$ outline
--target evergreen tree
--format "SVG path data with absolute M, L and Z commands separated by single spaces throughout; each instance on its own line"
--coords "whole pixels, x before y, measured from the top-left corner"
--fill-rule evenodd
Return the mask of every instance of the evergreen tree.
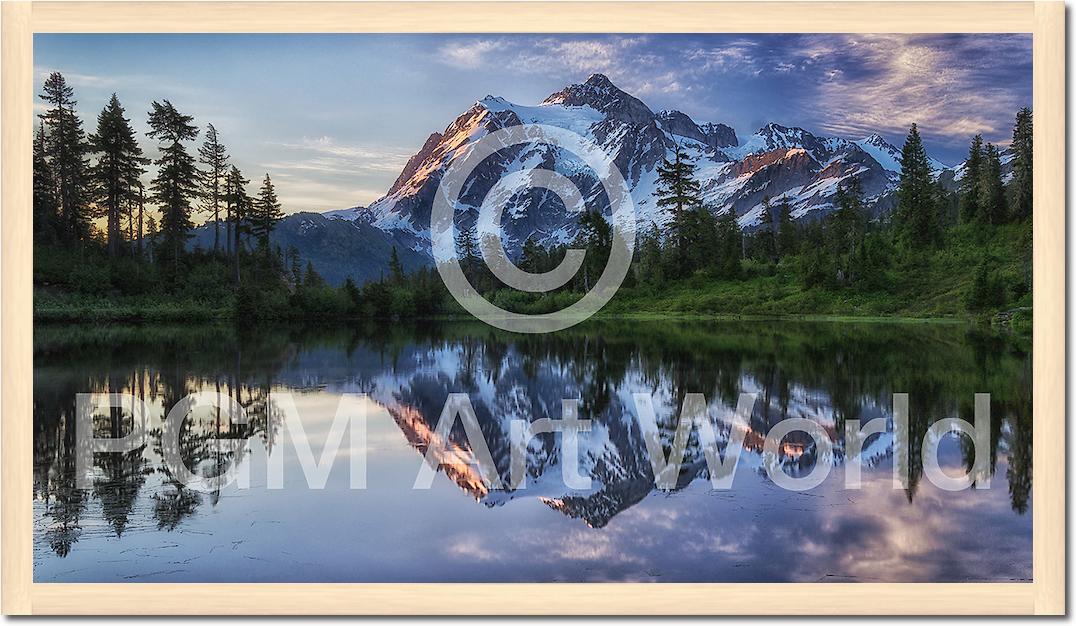
M 967 223 L 975 222 L 981 219 L 979 183 L 981 179 L 985 156 L 982 135 L 976 135 L 973 139 L 964 168 L 963 177 L 960 182 L 960 217 L 962 222 Z
M 59 228 L 62 239 L 68 242 L 81 242 L 89 236 L 91 226 L 89 165 L 86 157 L 87 147 L 81 121 L 74 110 L 76 103 L 73 90 L 59 72 L 52 72 L 45 82 L 40 97 L 51 107 L 40 116 L 46 131 L 45 150 L 56 186 L 55 196 L 58 200 Z
M 152 262 L 156 257 L 156 248 L 158 240 L 158 226 L 156 218 L 152 215 L 148 217 L 145 237 L 148 243 L 146 249 L 148 260 Z
M 33 155 L 32 159 L 33 177 L 33 218 L 34 242 L 54 242 L 57 236 L 58 206 L 56 195 L 56 182 L 46 154 L 46 138 L 44 126 L 39 124 L 33 143 Z
M 522 247 L 519 268 L 529 273 L 540 273 L 543 262 L 543 249 L 536 243 L 532 237 L 528 237 Z
M 895 224 L 906 249 L 935 245 L 940 239 L 935 193 L 929 161 L 916 125 L 913 122 L 902 151 L 901 168 Z
M 224 200 L 225 185 L 228 172 L 228 157 L 225 146 L 221 143 L 214 125 L 210 123 L 206 127 L 204 143 L 199 147 L 199 162 L 204 166 L 200 179 L 201 187 L 202 209 L 212 216 L 214 223 L 214 253 L 220 250 L 220 210 Z
M 601 212 L 586 210 L 579 218 L 579 233 L 580 245 L 586 252 L 577 280 L 583 291 L 589 291 L 592 285 L 596 283 L 607 265 L 612 246 L 612 227 Z
M 966 306 L 971 311 L 982 311 L 1004 305 L 1005 291 L 999 278 L 990 271 L 987 262 L 984 258 L 977 269 L 974 281 L 970 291 L 966 297 Z
M 760 259 L 766 262 L 773 262 L 776 258 L 777 252 L 775 226 L 769 197 L 768 196 L 763 199 L 761 219 L 759 228 L 754 238 L 755 248 L 755 252 Z
M 693 216 L 689 223 L 688 239 L 690 243 L 688 259 L 688 270 L 692 272 L 702 268 L 711 267 L 716 268 L 715 259 L 719 258 L 718 227 L 717 221 L 710 209 L 700 203 L 693 211 Z
M 271 233 L 284 215 L 269 174 L 267 173 L 260 188 L 257 200 L 254 204 L 254 212 L 250 221 L 250 233 L 257 239 L 259 246 L 268 254 Z
M 808 223 L 804 231 L 803 244 L 803 261 L 801 266 L 803 273 L 803 282 L 805 287 L 810 288 L 824 285 L 835 278 L 830 270 L 832 264 L 828 256 L 825 238 L 825 233 L 821 221 L 813 221 Z
M 857 178 L 852 178 L 850 182 L 838 189 L 836 198 L 837 210 L 827 218 L 825 231 L 828 251 L 828 259 L 834 263 L 832 275 L 838 283 L 854 283 L 857 279 L 858 263 L 861 259 L 863 241 L 865 237 L 866 218 L 861 184 Z
M 869 231 L 859 247 L 857 256 L 854 262 L 857 286 L 867 290 L 879 290 L 886 289 L 889 285 L 885 271 L 890 267 L 892 254 L 889 240 L 884 232 L 874 231 Z
M 943 183 L 940 176 L 934 180 L 935 202 L 939 222 L 939 226 L 943 231 L 956 225 L 961 222 L 960 213 L 960 200 L 959 193 L 948 190 Z
M 308 260 L 302 282 L 304 289 L 313 289 L 320 288 L 325 286 L 325 281 L 315 269 L 311 261 Z
M 689 237 L 695 215 L 693 210 L 700 205 L 700 184 L 694 179 L 695 165 L 683 151 L 680 145 L 676 145 L 673 160 L 666 159 L 657 167 L 658 177 L 657 206 L 672 209 L 673 214 L 669 224 L 668 240 L 675 249 L 677 274 L 684 277 L 688 272 L 688 248 L 691 243 Z
M 661 236 L 656 223 L 652 222 L 650 229 L 641 235 L 637 254 L 638 262 L 637 266 L 638 282 L 656 285 L 661 285 L 664 281 L 662 261 Z
M 193 124 L 193 117 L 179 113 L 167 99 L 162 103 L 155 101 L 151 103 L 152 109 L 149 114 L 150 131 L 147 136 L 160 140 L 160 156 L 155 163 L 159 166 L 158 176 L 152 181 L 152 198 L 161 209 L 160 227 L 164 246 L 171 258 L 173 271 L 178 273 L 178 263 L 191 227 L 191 201 L 197 192 L 197 172 L 194 159 L 188 152 L 183 142 L 194 140 L 199 130 Z
M 733 211 L 730 207 L 717 220 L 717 253 L 715 266 L 718 275 L 724 278 L 737 278 L 741 275 L 742 239 L 742 234 Z
M 94 185 L 96 199 L 104 208 L 106 218 L 109 256 L 119 256 L 122 240 L 121 220 L 125 209 L 136 203 L 145 161 L 129 120 L 123 116 L 125 112 L 116 95 L 112 94 L 110 101 L 99 114 L 96 132 L 89 137 L 90 151 L 98 156 L 96 162 L 89 172 Z
M 392 295 L 387 285 L 382 281 L 369 281 L 364 286 L 362 292 L 362 300 L 367 316 L 376 319 L 388 319 L 391 315 L 391 305 Z
M 1013 153 L 1013 177 L 1011 183 L 1011 214 L 1014 219 L 1021 220 L 1032 215 L 1033 203 L 1033 124 L 1032 113 L 1029 108 L 1023 108 L 1018 112 L 1014 128 L 1011 149 Z
M 476 227 L 473 223 L 470 227 L 460 227 L 456 237 L 457 254 L 462 268 L 466 271 L 470 267 L 480 258 L 480 253 Z
M 246 186 L 250 181 L 245 179 L 238 168 L 232 164 L 227 180 L 225 200 L 227 217 L 231 226 L 229 230 L 232 236 L 233 280 L 237 285 L 240 281 L 240 259 L 242 247 L 243 235 L 248 232 L 253 210 L 253 203 L 246 191 Z
M 299 251 L 297 247 L 293 245 L 288 247 L 287 256 L 287 266 L 291 276 L 292 282 L 297 286 L 301 285 L 302 273 L 302 269 Z
M 389 272 L 391 281 L 398 286 L 404 282 L 405 272 L 398 255 L 396 247 L 393 245 L 389 263 Z
M 984 222 L 996 225 L 1005 222 L 1006 208 L 1005 195 L 1001 171 L 1000 154 L 997 148 L 991 144 L 987 144 L 985 152 L 983 167 L 980 174 L 979 193 L 979 203 Z
M 352 277 L 348 276 L 343 286 L 343 291 L 348 303 L 347 307 L 349 315 L 353 315 L 360 310 L 362 302 L 362 296 L 360 290 Z
M 777 247 L 779 256 L 782 258 L 796 254 L 798 247 L 798 235 L 797 228 L 791 217 L 791 208 L 787 198 L 783 198 L 778 208 L 779 214 L 777 237 Z
M 142 257 L 144 246 L 143 241 L 144 235 L 143 224 L 143 220 L 145 208 L 145 201 L 144 186 L 140 179 L 137 184 L 137 198 L 135 208 L 137 212 L 137 216 L 136 220 L 137 224 L 136 238 L 137 242 L 137 251 L 139 256 Z

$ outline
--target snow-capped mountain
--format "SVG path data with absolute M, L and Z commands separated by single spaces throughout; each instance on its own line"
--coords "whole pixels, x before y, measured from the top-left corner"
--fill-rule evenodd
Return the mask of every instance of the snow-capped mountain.
M 879 135 L 875 133 L 854 143 L 869 154 L 887 170 L 899 173 L 900 169 L 901 150 L 889 143 Z M 929 158 L 932 171 L 936 173 L 946 170 L 950 167 L 933 158 Z
M 957 165 L 941 173 L 939 180 L 944 187 L 951 190 L 958 188 L 965 175 L 966 160 Z M 1007 185 L 1013 179 L 1013 169 L 1015 154 L 1010 147 L 1006 147 L 1000 150 L 999 160 L 1001 165 L 1002 180 Z
M 489 133 L 518 124 L 542 124 L 564 128 L 584 136 L 608 153 L 630 187 L 640 226 L 665 225 L 670 214 L 656 205 L 657 166 L 679 146 L 696 162 L 696 176 L 701 181 L 704 200 L 717 215 L 732 210 L 746 229 L 758 224 L 766 197 L 773 203 L 788 199 L 794 219 L 813 218 L 831 211 L 838 186 L 856 176 L 870 201 L 884 211 L 886 203 L 875 203 L 894 190 L 899 172 L 900 151 L 876 134 L 858 140 L 816 135 L 804 129 L 769 123 L 741 141 L 731 127 L 718 123 L 698 123 L 683 112 L 672 110 L 653 112 L 646 104 L 615 86 L 606 76 L 596 73 L 580 84 L 569 85 L 535 106 L 518 105 L 494 95 L 481 99 L 440 132 L 433 132 L 407 164 L 387 194 L 368 207 L 371 224 L 383 229 L 409 231 L 428 255 L 430 209 L 436 187 L 449 164 Z M 472 174 L 456 208 L 461 223 L 471 223 L 489 188 L 508 173 L 544 168 L 553 170 L 571 179 L 579 188 L 588 207 L 604 209 L 605 196 L 594 173 L 571 154 L 544 144 L 526 144 L 507 148 L 486 159 Z M 510 254 L 518 251 L 529 236 L 546 245 L 566 243 L 574 237 L 576 218 L 553 194 L 521 188 L 508 201 L 504 242 Z M 937 171 L 947 166 L 934 160 Z
M 322 215 L 327 218 L 352 222 L 364 223 L 368 223 L 373 220 L 373 215 L 365 206 L 356 206 L 345 209 L 334 210 L 323 212 Z
M 506 486 L 510 482 L 513 420 L 561 419 L 563 397 L 578 398 L 589 410 L 590 430 L 579 437 L 579 474 L 592 479 L 590 490 L 567 489 L 561 474 L 562 442 L 557 434 L 539 434 L 526 442 L 525 463 L 527 482 L 525 490 L 492 490 L 472 463 L 472 444 L 461 427 L 453 430 L 445 444 L 451 452 L 438 468 L 466 494 L 488 507 L 504 505 L 515 499 L 536 498 L 552 509 L 593 527 L 601 527 L 657 489 L 633 394 L 650 394 L 662 443 L 670 447 L 681 397 L 670 372 L 659 365 L 651 371 L 633 364 L 618 383 L 596 385 L 586 370 L 573 367 L 571 357 L 555 349 L 542 356 L 521 352 L 518 346 L 505 345 L 500 351 L 448 342 L 425 348 L 410 347 L 397 354 L 393 371 L 362 377 L 359 387 L 388 412 L 409 444 L 424 455 L 435 438 L 434 431 L 449 393 L 467 393 L 494 463 L 494 470 Z M 819 454 L 811 439 L 801 435 L 788 436 L 776 459 L 764 454 L 764 438 L 776 423 L 794 417 L 812 420 L 833 440 L 832 456 L 825 459 L 837 465 L 845 461 L 844 437 L 838 436 L 838 420 L 826 390 L 782 380 L 786 393 L 775 393 L 773 379 L 765 382 L 748 372 L 741 372 L 736 387 L 758 397 L 746 419 L 743 446 L 736 471 L 763 475 L 767 463 L 778 463 L 789 476 L 802 476 L 811 470 Z M 706 414 L 711 417 L 718 447 L 725 452 L 732 433 L 736 398 L 723 399 L 713 395 L 707 399 Z M 710 477 L 703 446 L 697 435 L 690 436 L 675 489 Z M 893 456 L 893 439 L 891 430 L 867 441 L 858 457 L 869 469 Z M 888 409 L 870 397 L 857 398 L 858 414 L 865 419 L 890 416 Z M 355 382 L 329 387 L 333 391 L 353 391 Z

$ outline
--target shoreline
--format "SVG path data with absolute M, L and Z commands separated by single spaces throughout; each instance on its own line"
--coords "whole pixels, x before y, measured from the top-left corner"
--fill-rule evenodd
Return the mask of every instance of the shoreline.
M 771 321 L 825 323 L 868 323 L 972 325 L 983 324 L 994 326 L 992 321 L 995 316 L 933 316 L 897 315 L 892 316 L 814 313 L 773 314 L 687 313 L 675 313 L 655 311 L 641 311 L 633 313 L 597 313 L 589 320 L 600 321 L 633 321 L 648 322 L 671 321 Z M 166 311 L 143 308 L 120 312 L 105 308 L 72 310 L 34 309 L 33 322 L 47 324 L 119 323 L 135 324 L 161 322 L 175 324 L 238 322 L 233 311 L 226 309 L 170 309 Z M 271 318 L 254 321 L 260 324 L 345 323 L 414 322 L 458 322 L 479 321 L 472 317 L 461 315 L 438 315 L 440 316 L 389 319 L 343 316 L 345 317 Z

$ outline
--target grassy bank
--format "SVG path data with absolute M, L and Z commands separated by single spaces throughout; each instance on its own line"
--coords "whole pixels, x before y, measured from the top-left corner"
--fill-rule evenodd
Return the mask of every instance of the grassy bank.
M 851 287 L 832 282 L 813 283 L 805 279 L 803 257 L 788 256 L 775 263 L 744 262 L 740 278 L 724 279 L 701 271 L 687 278 L 651 284 L 629 279 L 598 315 L 610 319 L 744 319 L 755 318 L 840 321 L 949 320 L 994 321 L 999 312 L 1006 312 L 1004 324 L 1022 332 L 1031 329 L 1029 277 L 1030 224 L 1015 224 L 998 227 L 957 227 L 950 230 L 945 246 L 902 258 L 887 269 L 876 287 Z M 60 283 L 60 271 L 52 271 L 49 284 L 35 284 L 34 313 L 36 320 L 66 322 L 199 322 L 236 319 L 236 301 L 223 275 L 200 281 L 198 290 L 187 290 L 174 295 L 152 290 L 140 293 L 126 275 L 120 276 L 124 290 L 110 284 L 111 275 Z M 486 294 L 491 301 L 508 309 L 529 314 L 558 311 L 581 297 L 578 293 L 527 294 L 502 290 Z M 342 292 L 319 286 L 320 299 L 302 299 L 302 319 L 351 320 L 369 318 L 367 307 L 341 305 Z M 470 317 L 446 292 L 439 296 L 437 317 L 453 319 Z M 984 276 L 993 295 L 989 303 L 972 306 Z M 284 293 L 278 304 L 280 319 L 295 317 L 296 309 Z M 385 312 L 396 318 L 416 316 L 394 313 L 396 297 L 390 297 Z M 355 293 L 359 306 L 369 295 Z M 433 289 L 434 276 L 424 285 L 427 292 Z M 413 304 L 399 310 L 415 311 Z

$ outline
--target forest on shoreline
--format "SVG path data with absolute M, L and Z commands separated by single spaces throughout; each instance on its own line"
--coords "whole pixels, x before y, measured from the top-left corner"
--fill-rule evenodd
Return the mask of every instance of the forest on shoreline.
M 167 100 L 151 103 L 146 138 L 157 142 L 155 160 L 148 159 L 117 95 L 100 112 L 93 133 L 83 130 L 73 89 L 57 71 L 45 82 L 41 98 L 46 108 L 35 131 L 33 159 L 34 314 L 39 321 L 349 320 L 381 320 L 468 316 L 448 293 L 434 267 L 406 273 L 395 254 L 384 277 L 360 286 L 350 279 L 338 287 L 330 285 L 294 250 L 272 245 L 269 236 L 285 214 L 269 172 L 255 189 L 229 158 L 225 144 L 211 123 L 202 130 Z M 678 150 L 659 167 L 658 203 L 673 217 L 665 227 L 641 227 L 627 281 L 600 315 L 735 316 L 843 316 L 998 319 L 1025 329 L 1031 322 L 1031 111 L 1025 108 L 1016 115 L 1011 146 L 1012 176 L 1004 181 L 1000 149 L 973 138 L 958 189 L 947 189 L 934 177 L 916 125 L 911 126 L 902 150 L 900 182 L 893 210 L 873 218 L 855 178 L 839 191 L 835 209 L 823 218 L 793 221 L 787 200 L 766 201 L 761 225 L 749 232 L 742 231 L 730 211 L 719 215 L 703 202 L 692 162 Z M 604 267 L 612 244 L 611 228 L 601 212 L 584 212 L 576 242 L 549 250 L 527 240 L 518 263 L 523 270 L 539 272 L 554 268 L 569 248 L 587 249 L 584 267 L 568 285 L 545 295 L 506 290 L 483 266 L 473 228 L 460 231 L 456 244 L 465 274 L 478 291 L 503 309 L 532 313 L 556 311 L 580 298 Z M 198 215 L 214 227 L 213 247 L 193 250 L 186 245 Z

